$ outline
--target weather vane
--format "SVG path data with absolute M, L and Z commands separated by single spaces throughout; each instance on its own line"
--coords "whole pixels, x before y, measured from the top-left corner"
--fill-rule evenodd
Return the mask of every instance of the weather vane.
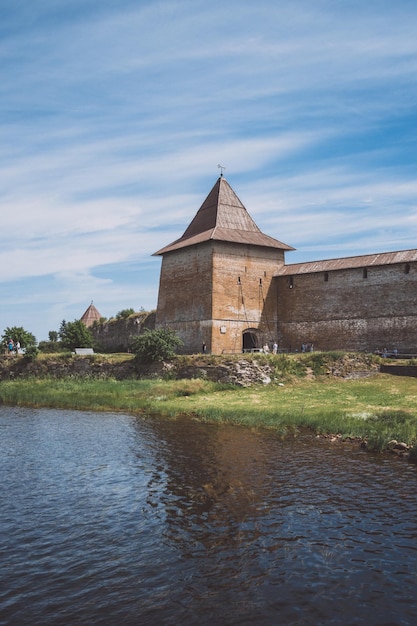
M 226 168 L 226 167 L 219 164 L 218 163 L 218 168 L 221 169 L 221 177 L 223 177 L 223 172 Z

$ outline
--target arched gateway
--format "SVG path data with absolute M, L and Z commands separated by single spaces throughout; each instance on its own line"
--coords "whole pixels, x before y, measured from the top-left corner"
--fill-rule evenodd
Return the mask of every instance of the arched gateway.
M 243 332 L 242 339 L 242 344 L 243 352 L 253 351 L 254 350 L 260 348 L 259 342 L 257 336 L 257 329 L 251 328 L 252 329 L 247 329 Z

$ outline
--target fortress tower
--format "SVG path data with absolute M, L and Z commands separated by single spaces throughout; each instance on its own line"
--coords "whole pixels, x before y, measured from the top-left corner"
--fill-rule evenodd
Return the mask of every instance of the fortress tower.
M 187 353 L 199 352 L 204 342 L 209 352 L 219 354 L 225 352 L 240 352 L 245 348 L 261 347 L 265 341 L 272 342 L 277 335 L 277 299 L 274 277 L 280 267 L 284 265 L 284 252 L 293 248 L 261 232 L 241 202 L 224 177 L 220 176 L 188 227 L 180 238 L 155 253 L 163 257 L 161 270 L 156 321 L 156 327 L 169 327 L 176 331 L 184 342 L 183 351 Z
M 84 313 L 80 319 L 81 323 L 82 321 L 86 327 L 91 327 L 95 321 L 101 321 L 99 320 L 103 318 L 99 312 L 92 302 L 91 303 Z

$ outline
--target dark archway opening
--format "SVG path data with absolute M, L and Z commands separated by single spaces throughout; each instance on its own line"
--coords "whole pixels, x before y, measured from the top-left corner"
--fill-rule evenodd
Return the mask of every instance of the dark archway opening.
M 249 329 L 243 332 L 243 351 L 251 351 L 258 348 L 257 343 L 257 338 L 256 334 L 254 330 Z

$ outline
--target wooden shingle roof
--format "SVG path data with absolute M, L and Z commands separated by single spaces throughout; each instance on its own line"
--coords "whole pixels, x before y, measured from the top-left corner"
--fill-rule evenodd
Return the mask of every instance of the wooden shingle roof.
M 220 176 L 188 227 L 180 238 L 153 254 L 160 255 L 173 251 L 212 240 L 238 243 L 285 250 L 293 250 L 293 248 L 263 233 L 255 223 L 238 197 L 223 176 Z
M 102 317 L 98 310 L 97 309 L 94 305 L 92 301 L 91 303 L 84 313 L 80 319 L 81 323 L 82 321 L 86 327 L 90 327 L 95 321 L 99 321 Z

